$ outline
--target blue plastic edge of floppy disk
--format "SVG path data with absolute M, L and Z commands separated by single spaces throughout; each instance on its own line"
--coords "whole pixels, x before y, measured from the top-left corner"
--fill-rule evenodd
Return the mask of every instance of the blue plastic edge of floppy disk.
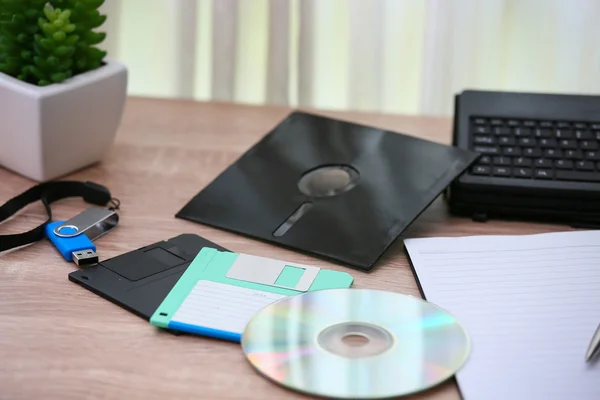
M 231 332 L 210 328 L 203 327 L 174 321 L 170 321 L 168 325 L 169 329 L 188 332 L 194 334 L 211 337 L 228 340 L 236 342 L 241 342 L 242 335 L 238 333 Z
M 89 250 L 96 251 L 96 247 L 90 239 L 85 234 L 81 234 L 70 238 L 63 238 L 58 236 L 53 232 L 56 227 L 64 223 L 66 221 L 56 221 L 58 222 L 49 223 L 45 228 L 45 234 L 62 255 L 67 261 L 72 261 L 72 252 L 84 250 Z

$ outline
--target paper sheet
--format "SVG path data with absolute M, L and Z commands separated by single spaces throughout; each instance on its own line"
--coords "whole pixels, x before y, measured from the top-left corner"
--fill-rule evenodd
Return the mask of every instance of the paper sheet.
M 172 321 L 230 332 L 242 334 L 243 330 L 254 314 L 266 306 L 286 296 L 267 292 L 254 290 L 205 280 L 200 280 L 190 292 L 173 317 Z
M 470 335 L 472 346 L 470 358 L 456 376 L 461 392 L 466 400 L 523 399 L 531 400 L 570 399 L 584 400 L 600 399 L 600 362 L 590 364 L 585 362 L 585 354 L 593 333 L 600 322 L 600 231 L 586 231 L 517 236 L 485 236 L 454 238 L 412 239 L 404 241 L 426 299 L 444 308 L 460 320 Z

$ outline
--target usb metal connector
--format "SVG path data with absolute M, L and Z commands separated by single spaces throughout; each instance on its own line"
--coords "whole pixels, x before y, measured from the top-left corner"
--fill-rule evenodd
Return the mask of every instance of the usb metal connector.
M 95 251 L 91 249 L 85 249 L 87 250 L 76 251 L 72 252 L 72 259 L 75 264 L 79 266 L 86 266 L 98 263 L 99 259 Z

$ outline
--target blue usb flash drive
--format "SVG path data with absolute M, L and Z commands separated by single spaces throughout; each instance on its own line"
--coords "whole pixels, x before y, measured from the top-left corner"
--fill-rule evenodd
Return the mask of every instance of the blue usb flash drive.
M 107 209 L 92 207 L 67 221 L 60 221 L 49 223 L 45 229 L 45 234 L 62 255 L 68 261 L 72 261 L 79 266 L 85 266 L 98 263 L 99 259 L 93 241 L 112 230 L 117 225 L 119 218 L 115 208 Z
M 96 247 L 93 243 L 84 233 L 71 237 L 60 237 L 55 234 L 54 229 L 59 226 L 65 223 L 65 221 L 59 221 L 48 224 L 46 227 L 46 235 L 53 244 L 67 261 L 73 261 L 79 266 L 93 264 L 98 262 L 98 257 L 96 253 Z M 73 234 L 78 231 L 73 227 L 67 225 L 60 229 L 60 234 Z

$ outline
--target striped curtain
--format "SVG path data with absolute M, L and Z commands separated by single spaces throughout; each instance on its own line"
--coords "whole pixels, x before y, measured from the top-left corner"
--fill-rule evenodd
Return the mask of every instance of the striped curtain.
M 543 92 L 600 93 L 600 0 L 235 0 L 106 0 L 103 8 L 109 19 L 104 27 L 108 34 L 105 46 L 111 57 L 126 63 L 130 71 L 130 94 L 135 95 L 186 98 L 204 100 L 412 114 L 447 115 L 452 113 L 452 94 L 465 89 L 481 89 Z

